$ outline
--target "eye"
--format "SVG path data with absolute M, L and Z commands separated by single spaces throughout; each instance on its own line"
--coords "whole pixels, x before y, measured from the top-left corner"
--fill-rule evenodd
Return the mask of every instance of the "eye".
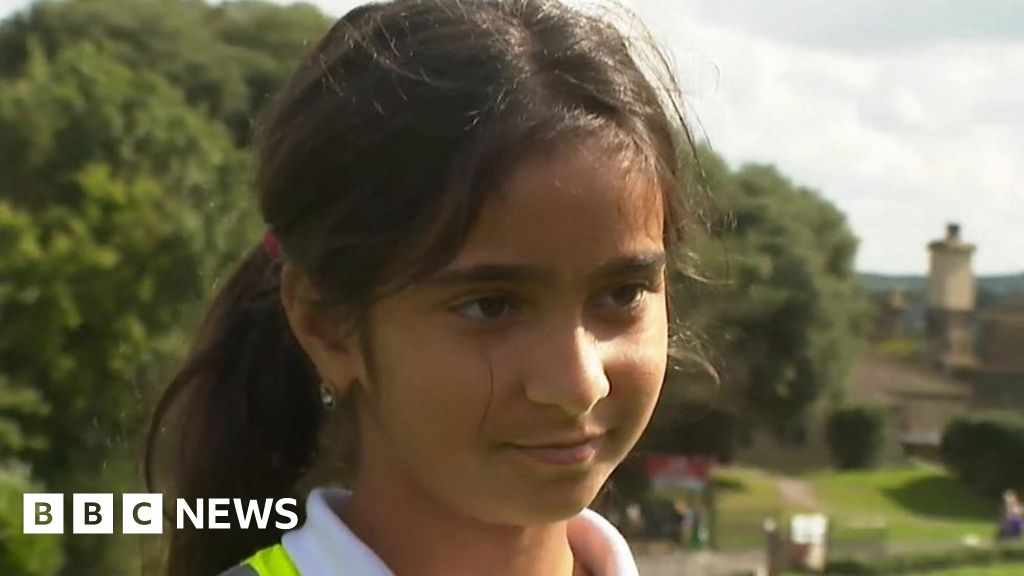
M 598 302 L 601 308 L 624 309 L 628 309 L 633 307 L 638 304 L 651 289 L 646 283 L 638 282 L 633 282 L 616 287 L 606 292 L 599 297 Z
M 494 320 L 502 318 L 512 311 L 514 307 L 512 299 L 503 295 L 487 295 L 470 300 L 457 305 L 451 308 L 452 311 L 464 317 L 476 320 Z

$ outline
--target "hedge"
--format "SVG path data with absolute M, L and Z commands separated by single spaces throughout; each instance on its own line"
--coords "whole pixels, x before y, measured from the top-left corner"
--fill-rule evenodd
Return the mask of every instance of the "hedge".
M 867 576 L 896 575 L 970 566 L 979 566 L 1012 562 L 1024 562 L 1024 545 L 1013 544 L 986 548 L 963 548 L 945 551 L 891 556 L 870 560 L 837 559 L 828 563 L 826 574 L 840 576 Z
M 832 456 L 837 465 L 844 469 L 855 469 L 870 468 L 877 465 L 885 448 L 888 420 L 888 415 L 884 408 L 869 406 L 845 406 L 837 409 L 830 414 L 826 423 L 826 440 Z
M 1024 418 L 1014 414 L 983 414 L 956 418 L 945 429 L 942 440 L 942 457 L 947 467 L 964 482 L 980 492 L 990 496 L 997 496 L 1007 489 L 1024 489 Z

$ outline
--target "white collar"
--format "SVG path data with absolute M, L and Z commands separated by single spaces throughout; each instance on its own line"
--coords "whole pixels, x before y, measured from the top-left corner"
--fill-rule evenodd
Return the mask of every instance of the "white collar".
M 285 533 L 281 541 L 302 576 L 325 576 L 345 574 L 356 576 L 395 576 L 379 557 L 345 525 L 334 511 L 342 508 L 351 496 L 349 491 L 337 488 L 316 488 L 309 493 L 306 505 L 307 516 L 303 526 Z M 613 525 L 594 511 L 586 509 L 568 522 L 568 536 L 571 548 L 581 563 L 595 576 L 638 576 L 638 570 L 627 542 Z

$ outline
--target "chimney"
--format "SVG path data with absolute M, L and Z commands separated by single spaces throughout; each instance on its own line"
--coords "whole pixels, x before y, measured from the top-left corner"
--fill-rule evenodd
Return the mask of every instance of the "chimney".
M 946 241 L 950 243 L 955 243 L 960 241 L 960 225 L 957 223 L 948 223 L 947 226 L 947 234 Z

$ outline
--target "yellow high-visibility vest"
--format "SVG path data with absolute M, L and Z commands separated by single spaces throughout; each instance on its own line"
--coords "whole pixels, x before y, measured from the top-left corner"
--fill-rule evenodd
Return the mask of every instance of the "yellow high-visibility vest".
M 241 563 L 251 568 L 260 576 L 301 576 L 282 544 L 277 544 L 260 550 Z

